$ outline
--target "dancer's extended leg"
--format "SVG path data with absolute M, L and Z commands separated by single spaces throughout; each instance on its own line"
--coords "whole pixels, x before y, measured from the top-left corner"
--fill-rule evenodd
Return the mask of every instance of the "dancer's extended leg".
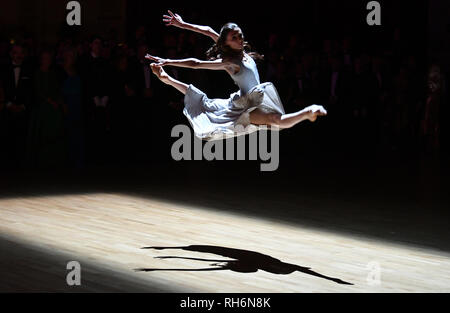
M 254 110 L 250 114 L 250 123 L 257 125 L 265 125 L 276 126 L 282 129 L 290 128 L 299 123 L 305 120 L 309 120 L 314 123 L 318 116 L 323 116 L 327 114 L 327 112 L 322 106 L 316 105 L 312 105 L 297 112 L 283 115 L 278 113 L 266 113 L 259 109 Z
M 172 86 L 181 92 L 181 93 L 186 94 L 187 90 L 189 86 L 188 85 L 173 78 L 166 73 L 162 67 L 163 66 L 159 66 L 154 63 L 150 65 L 151 68 L 153 73 L 164 83 Z

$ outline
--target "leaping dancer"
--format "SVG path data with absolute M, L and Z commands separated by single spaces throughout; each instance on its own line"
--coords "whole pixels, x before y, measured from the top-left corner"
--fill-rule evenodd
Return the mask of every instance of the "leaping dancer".
M 275 87 L 271 82 L 261 83 L 255 60 L 263 57 L 257 53 L 249 51 L 250 47 L 244 38 L 241 28 L 236 23 L 228 23 L 223 26 L 219 34 L 210 27 L 191 24 L 184 22 L 180 15 L 174 14 L 169 10 L 169 15 L 163 15 L 163 21 L 169 25 L 200 33 L 213 39 L 215 43 L 207 52 L 208 61 L 191 58 L 175 60 L 162 58 L 155 56 L 147 55 L 146 58 L 156 62 L 150 65 L 153 72 L 162 82 L 175 88 L 184 94 L 184 107 L 183 112 L 189 121 L 197 137 L 206 140 L 213 140 L 236 136 L 255 131 L 266 126 L 278 130 L 290 128 L 299 123 L 306 120 L 313 122 L 320 116 L 326 116 L 327 112 L 321 105 L 312 105 L 294 113 L 286 114 Z M 173 66 L 197 69 L 224 70 L 229 74 L 239 88 L 238 92 L 232 93 L 228 99 L 211 99 L 203 92 L 191 84 L 186 84 L 175 79 L 164 71 L 163 66 Z

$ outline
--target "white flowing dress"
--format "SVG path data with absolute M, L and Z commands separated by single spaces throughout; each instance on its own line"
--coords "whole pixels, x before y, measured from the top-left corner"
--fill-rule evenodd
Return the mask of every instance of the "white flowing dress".
M 239 86 L 239 91 L 232 93 L 228 99 L 209 99 L 206 94 L 191 84 L 186 93 L 184 99 L 185 106 L 183 112 L 187 118 L 193 129 L 196 136 L 204 140 L 218 140 L 248 134 L 266 127 L 264 126 L 251 124 L 249 117 L 250 112 L 258 108 L 267 113 L 274 113 L 285 114 L 284 108 L 274 85 L 269 82 L 261 84 L 256 64 L 250 56 L 246 54 L 243 59 L 235 62 L 240 65 L 240 70 L 237 74 L 231 75 L 234 81 Z

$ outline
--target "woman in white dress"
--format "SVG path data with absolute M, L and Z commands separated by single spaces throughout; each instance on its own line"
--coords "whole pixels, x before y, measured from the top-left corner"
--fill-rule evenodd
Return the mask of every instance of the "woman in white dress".
M 214 140 L 247 134 L 262 128 L 269 127 L 276 130 L 290 128 L 302 121 L 307 120 L 313 122 L 319 117 L 327 114 L 326 110 L 320 105 L 312 105 L 292 114 L 286 114 L 281 101 L 275 88 L 272 83 L 260 83 L 259 74 L 254 59 L 262 58 L 258 53 L 248 51 L 248 45 L 244 40 L 242 30 L 235 23 L 227 23 L 222 28 L 220 34 L 216 33 L 211 27 L 191 24 L 184 22 L 180 16 L 169 11 L 169 15 L 164 15 L 163 21 L 170 25 L 204 34 L 212 38 L 215 43 L 207 53 L 209 60 L 205 61 L 192 58 L 174 60 L 149 55 L 145 58 L 157 62 L 150 65 L 154 74 L 164 83 L 172 86 L 184 94 L 184 102 L 185 106 L 183 112 L 189 121 L 197 137 L 206 140 Z M 240 91 L 234 93 L 227 99 L 210 99 L 201 91 L 192 84 L 188 85 L 173 78 L 164 71 L 163 66 L 174 66 L 197 69 L 222 70 L 226 71 L 238 86 Z

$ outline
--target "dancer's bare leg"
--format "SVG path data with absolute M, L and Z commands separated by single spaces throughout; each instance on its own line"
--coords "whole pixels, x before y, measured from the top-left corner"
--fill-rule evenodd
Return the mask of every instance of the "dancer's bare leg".
M 321 106 L 315 104 L 297 112 L 283 115 L 276 113 L 266 113 L 258 109 L 255 110 L 250 113 L 250 123 L 257 125 L 265 125 L 276 126 L 282 129 L 289 128 L 305 120 L 309 120 L 314 123 L 318 116 L 323 116 L 327 114 L 327 111 Z M 151 68 L 154 74 L 164 83 L 172 86 L 185 95 L 189 87 L 190 86 L 173 78 L 166 73 L 161 65 L 154 64 L 149 65 Z
M 159 66 L 154 63 L 150 65 L 151 68 L 153 73 L 164 83 L 172 86 L 181 92 L 181 93 L 186 94 L 187 90 L 189 86 L 188 85 L 177 80 L 168 75 L 164 70 L 162 66 Z
M 308 120 L 312 122 L 315 122 L 318 116 L 323 116 L 327 115 L 327 111 L 321 106 L 317 105 L 312 105 L 297 112 L 283 115 L 278 113 L 266 113 L 259 109 L 254 110 L 250 114 L 250 123 L 257 125 L 265 125 L 276 126 L 282 129 L 290 128 L 299 123 L 303 121 Z

